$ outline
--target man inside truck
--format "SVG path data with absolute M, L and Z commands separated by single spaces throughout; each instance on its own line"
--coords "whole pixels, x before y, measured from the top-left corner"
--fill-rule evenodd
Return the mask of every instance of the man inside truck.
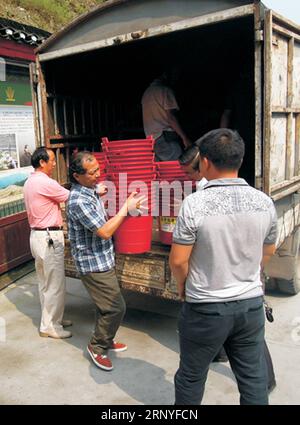
M 102 200 L 96 192 L 96 188 L 100 174 L 99 164 L 94 156 L 89 152 L 80 152 L 72 159 L 69 170 L 69 175 L 72 185 L 67 207 L 68 229 L 71 251 L 76 267 L 81 279 L 96 307 L 96 323 L 94 333 L 87 348 L 88 353 L 96 366 L 109 372 L 114 368 L 111 361 L 107 354 L 108 350 L 119 352 L 125 351 L 128 346 L 114 340 L 117 331 L 125 313 L 126 307 L 125 302 L 121 293 L 115 270 L 115 257 L 112 236 L 122 223 L 128 214 L 144 208 L 143 204 L 147 197 L 137 195 L 136 191 L 131 194 L 115 216 L 108 221 Z
M 179 71 L 176 67 L 170 70 L 165 72 L 158 78 L 153 81 L 143 94 L 142 101 L 143 121 L 144 131 L 147 136 L 153 136 L 155 140 L 155 144 L 154 148 L 156 161 L 173 161 L 178 159 L 185 149 L 191 145 L 190 140 L 181 126 L 178 119 L 178 115 L 179 107 L 174 92 L 173 87 L 179 77 Z
M 241 166 L 246 146 L 238 133 L 228 129 L 218 129 L 210 132 L 199 140 L 200 166 L 201 173 L 209 182 L 203 189 L 187 197 L 182 204 L 173 235 L 173 243 L 170 256 L 170 267 L 177 281 L 179 295 L 184 302 L 179 319 L 180 353 L 180 365 L 175 377 L 175 402 L 179 405 L 195 405 L 201 403 L 210 363 L 222 346 L 224 346 L 237 381 L 240 394 L 240 403 L 244 405 L 268 405 L 268 387 L 266 365 L 264 354 L 264 337 L 265 321 L 263 303 L 263 287 L 260 276 L 261 269 L 274 253 L 277 233 L 277 217 L 273 202 L 267 195 L 249 186 L 245 180 L 238 178 L 238 171 Z

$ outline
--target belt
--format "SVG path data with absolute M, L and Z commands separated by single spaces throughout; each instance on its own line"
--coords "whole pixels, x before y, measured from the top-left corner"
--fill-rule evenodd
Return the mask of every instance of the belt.
M 39 231 L 58 231 L 63 230 L 63 226 L 52 226 L 54 227 L 42 228 L 32 228 L 32 230 Z

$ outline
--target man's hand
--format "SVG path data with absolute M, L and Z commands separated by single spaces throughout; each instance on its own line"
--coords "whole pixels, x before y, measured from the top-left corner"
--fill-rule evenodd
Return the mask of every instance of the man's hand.
M 184 301 L 185 299 L 185 282 L 188 275 L 189 267 L 189 259 L 193 249 L 193 245 L 181 245 L 173 243 L 172 246 L 169 260 L 169 264 L 172 272 L 176 280 L 177 284 L 178 294 L 181 300 Z
M 147 197 L 145 195 L 141 196 L 137 196 L 139 192 L 134 192 L 130 194 L 130 195 L 127 199 L 125 204 L 124 205 L 126 209 L 126 214 L 129 213 L 138 213 L 136 214 L 132 214 L 135 215 L 140 215 L 144 212 L 148 211 L 148 208 L 144 205 L 147 201 Z
M 276 250 L 276 245 L 274 244 L 264 244 L 263 249 L 263 254 L 262 265 L 261 263 L 262 269 L 263 269 L 270 260 L 271 258 L 274 254 Z
M 108 190 L 107 186 L 102 183 L 99 183 L 96 188 L 96 190 L 99 196 L 102 196 L 106 194 Z
M 178 295 L 181 301 L 184 302 L 185 300 L 185 281 L 183 284 L 179 284 L 177 285 Z

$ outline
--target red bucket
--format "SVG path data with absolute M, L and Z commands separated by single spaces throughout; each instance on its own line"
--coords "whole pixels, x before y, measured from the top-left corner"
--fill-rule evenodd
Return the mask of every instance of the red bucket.
M 176 206 L 178 211 L 178 206 L 177 204 L 179 200 L 174 200 L 174 195 L 170 195 L 170 200 L 166 205 L 162 198 L 160 191 L 159 202 L 159 238 L 162 243 L 168 245 L 172 245 L 173 233 L 177 218 L 175 215 L 175 208 Z M 164 210 L 164 206 L 169 207 L 167 208 L 168 212 L 168 216 L 163 216 L 162 214 Z
M 129 163 L 123 163 L 117 162 L 119 163 L 115 163 L 111 164 L 111 162 L 108 167 L 113 170 L 117 170 L 126 171 L 124 172 L 129 171 L 133 172 L 137 171 L 146 172 L 144 171 L 155 173 L 155 168 L 151 162 L 147 164 L 143 164 L 134 162 L 127 164 Z
M 131 143 L 116 143 L 110 142 L 112 143 L 102 145 L 104 153 L 108 154 L 111 152 L 127 152 L 138 151 L 151 152 L 153 149 L 152 144 L 148 143 L 133 144 Z
M 114 243 L 115 249 L 117 253 L 126 254 L 139 254 L 144 253 L 151 250 L 152 231 L 153 217 L 151 216 L 144 216 L 134 217 L 128 216 L 114 234 Z
M 136 152 L 132 155 L 128 156 L 122 156 L 118 157 L 113 155 L 114 156 L 108 156 L 107 162 L 106 163 L 115 165 L 119 163 L 128 162 L 135 164 L 134 163 L 150 164 L 155 168 L 155 172 L 157 172 L 154 161 L 152 157 L 152 154 L 148 155 L 143 153 L 144 152 Z
M 159 219 L 159 236 L 160 242 L 166 245 L 172 245 L 173 233 L 175 227 L 176 221 L 176 217 L 172 217 L 172 216 L 168 217 L 164 217 L 160 216 Z
M 118 182 L 120 178 L 120 174 L 126 174 L 126 177 L 128 182 L 137 181 L 153 181 L 156 177 L 156 176 L 152 171 L 150 172 L 146 172 L 136 171 L 138 172 L 132 171 L 120 171 L 120 172 L 116 170 L 108 169 L 108 173 L 111 177 L 113 181 Z
M 154 140 L 152 136 L 149 136 L 145 139 L 135 139 L 110 141 L 107 137 L 103 137 L 102 139 L 102 143 L 104 144 L 108 144 L 108 145 L 117 143 L 122 144 L 131 144 L 150 143 L 154 143 Z

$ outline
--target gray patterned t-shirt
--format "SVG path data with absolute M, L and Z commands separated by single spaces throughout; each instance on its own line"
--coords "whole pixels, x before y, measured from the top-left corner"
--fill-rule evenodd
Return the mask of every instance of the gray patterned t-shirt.
M 210 181 L 204 189 L 189 196 L 183 202 L 173 234 L 173 242 L 182 245 L 194 245 L 189 264 L 189 272 L 186 283 L 186 301 L 195 303 L 202 302 L 223 302 L 253 298 L 263 294 L 260 272 L 263 244 L 275 244 L 277 233 L 277 216 L 273 201 L 265 194 L 251 187 L 242 179 L 219 179 Z

